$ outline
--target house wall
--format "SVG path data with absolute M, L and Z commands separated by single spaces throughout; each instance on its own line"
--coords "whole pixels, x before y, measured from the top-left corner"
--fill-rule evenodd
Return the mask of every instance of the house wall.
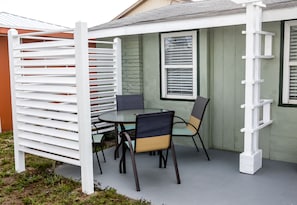
M 160 92 L 160 51 L 159 34 L 148 34 L 143 36 L 143 68 L 144 90 L 145 106 L 148 107 L 161 108 L 175 110 L 175 114 L 184 118 L 187 119 L 189 118 L 193 105 L 193 101 L 164 100 L 159 99 L 161 95 Z M 208 73 L 206 65 L 208 60 L 206 59 L 207 53 L 207 48 L 202 48 L 206 45 L 201 43 L 201 47 L 204 53 L 199 54 L 205 57 L 200 62 L 200 81 L 203 82 L 200 86 L 200 93 L 207 97 L 208 93 L 208 86 L 207 88 L 208 81 L 205 80 Z M 210 139 L 209 135 L 208 137 L 209 129 L 208 116 L 210 113 L 209 109 L 205 114 L 205 118 L 202 125 L 201 134 L 202 138 L 204 138 L 205 145 L 208 146 L 208 139 Z M 190 146 L 194 146 L 193 145 L 192 139 L 174 138 L 176 143 Z M 199 35 L 201 39 L 207 40 L 207 32 L 203 32 L 203 35 Z
M 199 67 L 200 95 L 210 97 L 210 105 L 207 110 L 202 126 L 201 134 L 208 147 L 212 148 L 242 152 L 244 137 L 240 130 L 244 125 L 244 110 L 240 108 L 240 104 L 244 104 L 244 85 L 240 84 L 245 77 L 245 62 L 242 58 L 245 54 L 245 37 L 241 32 L 246 28 L 242 25 L 207 29 L 203 29 L 199 31 Z M 281 107 L 278 105 L 279 101 L 279 92 L 281 61 L 281 22 L 272 22 L 263 24 L 263 30 L 275 33 L 273 41 L 273 54 L 275 58 L 262 61 L 261 77 L 264 81 L 261 86 L 261 99 L 273 99 L 271 114 L 273 124 L 265 128 L 260 131 L 259 145 L 263 152 L 264 159 L 266 158 L 297 163 L 297 128 L 296 124 L 297 108 L 291 107 Z M 153 34 L 147 34 L 142 36 L 143 75 L 143 90 L 146 107 L 157 107 L 175 110 L 177 115 L 186 118 L 189 116 L 193 105 L 193 101 L 160 100 L 160 49 L 159 34 Z M 188 145 L 192 145 L 192 140 L 176 140 L 177 143 Z M 129 36 L 136 39 L 140 36 Z
M 123 81 L 122 86 L 122 90 L 123 94 L 136 94 L 143 93 L 143 79 L 142 46 L 142 37 L 140 36 L 127 36 L 123 38 L 122 39 L 122 77 Z
M 244 77 L 245 61 L 241 59 L 245 52 L 245 37 L 240 33 L 245 28 L 242 26 L 229 27 L 215 28 L 210 30 L 210 49 L 212 54 L 210 60 L 211 68 L 211 74 L 210 83 L 211 81 L 212 116 L 211 125 L 212 147 L 220 149 L 239 151 L 243 151 L 243 135 L 240 131 L 244 124 L 244 111 L 239 106 L 244 103 L 244 86 L 240 84 Z M 296 153 L 297 155 L 297 138 L 296 134 L 297 130 L 296 123 L 297 109 L 290 107 L 282 107 L 278 106 L 279 100 L 279 93 L 281 58 L 282 53 L 281 48 L 281 22 L 263 23 L 263 30 L 275 33 L 274 39 L 273 50 L 274 59 L 266 60 L 262 60 L 261 76 L 264 81 L 261 86 L 261 99 L 273 99 L 271 115 L 274 123 L 260 131 L 259 145 L 263 152 L 263 157 L 271 159 L 292 162 L 297 162 Z
M 10 81 L 8 53 L 8 44 L 7 37 L 5 36 L 0 36 L 0 112 L 1 124 L 2 132 L 12 130 L 12 120 L 11 107 L 10 86 Z
M 209 31 L 209 36 L 210 40 L 209 46 L 211 55 L 210 56 L 210 69 L 211 73 L 210 77 L 211 91 L 211 109 L 212 107 L 211 125 L 212 147 L 219 149 L 241 151 L 243 150 L 243 135 L 240 131 L 244 124 L 244 110 L 240 108 L 240 104 L 244 104 L 244 86 L 240 83 L 246 77 L 244 76 L 245 70 L 245 62 L 242 58 L 245 53 L 245 36 L 240 33 L 244 30 L 244 26 L 237 26 L 235 27 L 223 27 L 211 29 Z

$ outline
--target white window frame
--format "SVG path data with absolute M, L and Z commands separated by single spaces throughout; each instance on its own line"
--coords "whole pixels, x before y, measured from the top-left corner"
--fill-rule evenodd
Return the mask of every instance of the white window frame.
M 197 72 L 197 67 L 198 69 L 197 62 L 197 31 L 184 31 L 186 32 L 181 32 L 165 33 L 161 34 L 161 96 L 162 98 L 171 99 L 193 100 L 197 98 L 197 79 L 198 81 Z M 176 95 L 168 94 L 167 91 L 167 72 L 166 72 L 168 68 L 174 68 L 177 66 L 175 65 L 165 65 L 165 38 L 172 37 L 180 37 L 183 36 L 192 36 L 193 41 L 192 43 L 193 47 L 192 48 L 192 65 L 180 65 L 177 67 L 182 68 L 192 68 L 193 70 L 192 69 L 193 74 L 192 79 L 193 92 L 191 96 L 180 95 Z
M 297 60 L 295 61 L 290 61 L 290 37 L 290 31 L 292 26 L 297 26 L 297 20 L 292 20 L 294 21 L 286 21 L 284 25 L 284 43 L 283 62 L 283 74 L 282 93 L 282 104 L 290 104 L 297 105 L 297 100 L 290 99 L 290 94 L 289 96 L 290 88 L 289 89 L 290 82 L 290 67 L 293 66 L 297 66 Z

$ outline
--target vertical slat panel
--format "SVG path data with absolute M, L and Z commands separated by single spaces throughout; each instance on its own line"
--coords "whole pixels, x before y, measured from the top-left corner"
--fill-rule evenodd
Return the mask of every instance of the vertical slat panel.
M 90 81 L 90 91 L 91 99 L 90 97 L 92 123 L 96 125 L 97 128 L 99 128 L 99 132 L 102 133 L 113 130 L 115 125 L 109 123 L 99 122 L 98 116 L 102 113 L 108 111 L 115 110 L 116 106 L 115 95 L 121 91 L 121 54 L 120 43 L 121 43 L 119 39 L 115 39 L 113 42 L 95 41 L 91 42 L 96 43 L 97 47 L 96 48 L 92 47 L 89 48 L 89 59 L 90 65 L 89 69 Z

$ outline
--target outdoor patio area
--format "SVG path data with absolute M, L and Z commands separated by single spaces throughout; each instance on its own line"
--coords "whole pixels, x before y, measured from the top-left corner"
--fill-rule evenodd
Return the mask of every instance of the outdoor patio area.
M 252 175 L 243 174 L 239 172 L 239 153 L 209 149 L 211 161 L 207 161 L 203 152 L 197 153 L 195 148 L 180 146 L 176 146 L 177 159 L 181 178 L 181 184 L 177 184 L 174 170 L 170 154 L 167 168 L 158 168 L 158 157 L 147 154 L 140 154 L 136 155 L 136 161 L 138 170 L 141 192 L 135 191 L 135 183 L 129 154 L 127 154 L 127 174 L 119 174 L 119 159 L 113 160 L 113 154 L 114 148 L 105 150 L 107 163 L 103 162 L 101 152 L 99 154 L 104 175 L 100 175 L 96 159 L 94 156 L 94 174 L 95 184 L 101 188 L 111 187 L 116 189 L 118 193 L 122 194 L 135 199 L 144 199 L 151 202 L 154 205 L 182 205 L 180 204 L 193 205 L 199 204 L 206 205 L 256 205 L 260 204 L 279 205 L 297 205 L 297 164 L 267 160 L 263 159 L 263 167 L 256 174 Z M 56 173 L 76 180 L 80 180 L 80 167 L 67 164 L 63 164 L 56 168 Z

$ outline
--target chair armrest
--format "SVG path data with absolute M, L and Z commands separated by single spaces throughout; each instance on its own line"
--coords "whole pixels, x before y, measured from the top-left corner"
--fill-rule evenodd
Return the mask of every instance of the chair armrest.
M 174 118 L 175 120 L 175 118 L 179 120 L 180 121 L 176 121 L 174 120 L 173 125 L 180 124 L 188 125 L 187 124 L 187 123 L 183 118 L 178 116 L 174 116 Z
M 174 118 L 176 118 L 181 121 L 177 122 L 175 123 L 182 123 L 180 122 L 186 123 L 186 122 L 183 118 L 178 116 L 174 116 Z
M 188 122 L 184 121 L 182 122 L 177 122 L 173 123 L 173 125 L 178 124 L 183 124 L 187 126 L 191 126 L 196 132 L 197 134 L 198 130 L 193 124 L 192 124 Z
M 121 135 L 124 135 L 126 142 L 127 140 L 130 148 L 131 149 L 132 148 L 133 149 L 132 145 L 132 141 L 130 135 L 125 131 L 121 133 L 123 134 Z

